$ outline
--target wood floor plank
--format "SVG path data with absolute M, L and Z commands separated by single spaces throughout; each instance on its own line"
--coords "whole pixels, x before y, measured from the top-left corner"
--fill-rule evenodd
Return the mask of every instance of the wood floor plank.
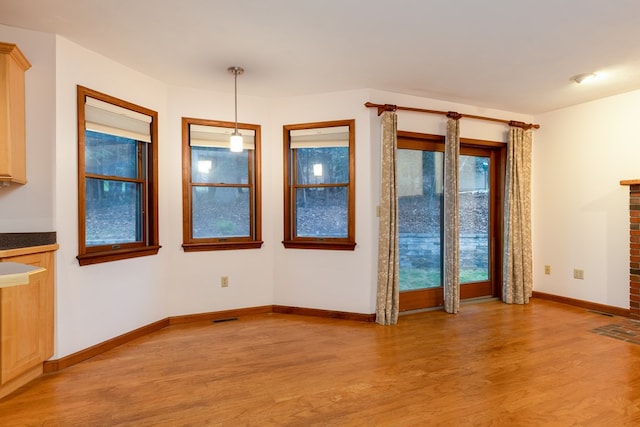
M 292 426 L 406 426 L 410 425 L 451 426 L 611 426 L 640 425 L 640 345 L 597 334 L 591 330 L 627 319 L 606 316 L 554 302 L 535 299 L 527 307 L 491 302 L 464 305 L 457 316 L 435 311 L 402 316 L 397 326 L 386 327 L 362 322 L 274 313 L 244 316 L 235 321 L 219 323 L 203 322 L 170 326 L 61 371 L 48 374 L 0 400 L 0 426 Z

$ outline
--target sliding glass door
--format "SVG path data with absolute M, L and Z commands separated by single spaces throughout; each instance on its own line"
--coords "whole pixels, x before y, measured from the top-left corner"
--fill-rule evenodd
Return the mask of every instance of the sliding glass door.
M 403 136 L 399 132 L 398 147 L 399 242 L 400 268 L 400 307 L 402 311 L 442 305 L 443 237 L 444 218 L 443 213 L 443 178 L 444 142 L 442 137 L 428 136 Z M 460 247 L 460 278 L 462 299 L 490 296 L 496 295 L 499 288 L 496 284 L 499 276 L 496 253 L 502 240 L 496 238 L 501 196 L 498 185 L 501 180 L 501 144 L 470 141 L 461 145 L 461 154 L 459 163 Z

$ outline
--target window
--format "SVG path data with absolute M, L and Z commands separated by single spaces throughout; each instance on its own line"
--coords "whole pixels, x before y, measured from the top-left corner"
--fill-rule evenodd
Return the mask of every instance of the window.
M 353 250 L 355 245 L 355 149 L 354 120 L 337 121 L 290 125 L 284 126 L 285 201 L 284 238 L 283 245 L 288 248 L 344 250 Z
M 77 90 L 78 112 L 78 188 L 79 264 L 84 265 L 157 254 L 160 247 L 158 237 L 157 154 L 157 112 L 127 102 L 78 85 Z
M 261 237 L 260 136 L 260 125 L 238 124 L 238 128 L 243 137 L 243 152 L 231 152 L 229 148 L 229 139 L 234 130 L 235 123 L 190 118 L 182 118 L 183 147 L 183 247 L 185 251 L 192 251 L 259 248 L 262 244 Z

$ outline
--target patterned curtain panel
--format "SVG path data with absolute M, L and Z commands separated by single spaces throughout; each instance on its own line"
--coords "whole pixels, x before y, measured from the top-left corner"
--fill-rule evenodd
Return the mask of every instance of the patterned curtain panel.
M 384 325 L 397 324 L 399 309 L 399 275 L 397 193 L 396 171 L 397 167 L 396 155 L 397 151 L 397 116 L 395 112 L 385 111 L 382 116 L 382 161 L 381 194 L 379 226 L 378 256 L 377 295 L 376 323 Z
M 459 274 L 459 193 L 458 189 L 459 159 L 460 148 L 459 141 L 459 122 L 458 118 L 449 117 L 447 121 L 447 132 L 445 141 L 444 170 L 444 294 L 444 308 L 446 312 L 456 314 L 459 310 L 460 295 Z
M 525 130 L 519 127 L 511 127 L 509 131 L 506 178 L 504 236 L 505 245 L 504 258 L 503 301 L 507 303 L 526 304 L 531 296 L 532 290 L 532 252 L 531 229 L 531 163 L 532 129 Z

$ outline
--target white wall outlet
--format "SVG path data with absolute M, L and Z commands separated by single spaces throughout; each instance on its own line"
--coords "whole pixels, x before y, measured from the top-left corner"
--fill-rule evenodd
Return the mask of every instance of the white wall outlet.
M 545 265 L 544 268 L 544 274 L 549 275 L 551 274 L 551 266 L 549 265 Z
M 220 283 L 221 283 L 221 287 L 228 287 L 229 285 L 229 283 L 228 276 L 221 276 Z
M 584 270 L 580 269 L 574 269 L 574 278 L 577 279 L 584 279 Z

